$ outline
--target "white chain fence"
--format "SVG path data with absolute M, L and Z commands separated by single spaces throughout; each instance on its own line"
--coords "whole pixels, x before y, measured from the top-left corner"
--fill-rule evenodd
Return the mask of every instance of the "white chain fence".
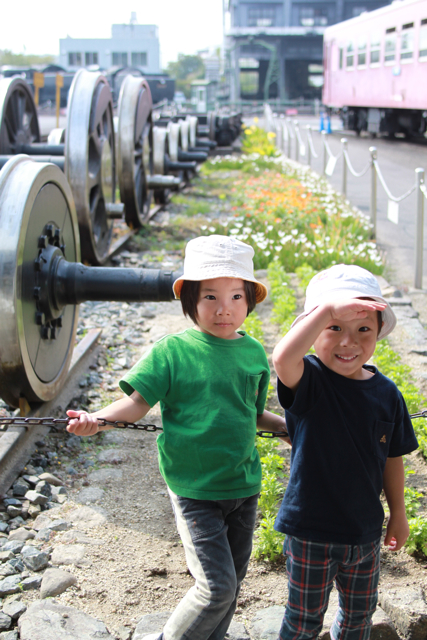
M 298 120 L 273 114 L 270 105 L 266 104 L 264 108 L 264 129 L 276 133 L 276 144 L 279 150 L 289 158 L 298 161 L 311 166 L 312 157 L 316 159 L 323 155 L 322 175 L 330 177 L 334 174 L 338 162 L 342 157 L 341 192 L 343 197 L 347 197 L 347 180 L 348 170 L 355 178 L 362 178 L 370 172 L 370 217 L 373 228 L 373 234 L 376 238 L 377 204 L 377 178 L 380 183 L 388 199 L 387 217 L 394 223 L 398 223 L 399 204 L 415 192 L 417 193 L 416 206 L 415 265 L 415 271 L 414 284 L 415 288 L 422 288 L 423 244 L 424 210 L 424 201 L 427 197 L 427 189 L 424 169 L 420 168 L 415 169 L 415 181 L 408 191 L 399 196 L 393 195 L 388 186 L 382 172 L 377 159 L 377 149 L 373 146 L 369 148 L 370 158 L 363 170 L 357 173 L 351 162 L 348 150 L 348 142 L 346 138 L 341 138 L 341 150 L 338 155 L 334 155 L 328 143 L 326 130 L 321 132 L 321 150 L 317 152 L 314 145 L 310 124 L 305 127 L 306 137 L 304 142 Z

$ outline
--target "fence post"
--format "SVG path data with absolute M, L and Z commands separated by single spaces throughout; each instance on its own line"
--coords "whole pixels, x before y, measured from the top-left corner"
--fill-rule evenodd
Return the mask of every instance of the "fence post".
M 376 147 L 371 146 L 369 149 L 371 156 L 371 181 L 370 204 L 370 216 L 371 222 L 373 226 L 373 238 L 376 239 L 376 230 L 377 208 L 377 180 L 375 163 L 377 159 L 377 151 Z
M 326 174 L 327 158 L 326 137 L 326 131 L 322 129 L 321 133 L 321 137 L 323 148 L 323 166 L 322 173 L 324 177 Z
M 290 122 L 291 124 L 291 120 L 288 116 L 288 118 L 286 118 L 288 133 L 287 157 L 290 159 L 291 157 L 291 127 Z
M 311 126 L 309 125 L 306 126 L 307 134 L 307 163 L 310 168 L 311 166 L 311 149 L 310 140 Z
M 345 151 L 346 153 L 347 149 L 348 142 L 346 138 L 342 138 L 341 141 L 342 146 L 343 150 L 343 159 L 342 180 L 342 184 L 341 191 L 343 196 L 346 197 L 347 195 L 347 165 Z
M 415 238 L 416 248 L 415 246 L 416 253 L 415 276 L 414 287 L 418 289 L 422 289 L 423 263 L 423 237 L 424 215 L 424 195 L 420 188 L 424 183 L 424 169 L 420 168 L 415 169 L 416 179 L 417 208 L 416 217 L 416 233 Z
M 294 120 L 293 122 L 294 126 L 295 144 L 295 159 L 298 163 L 299 159 L 299 146 L 298 135 L 297 131 L 299 126 L 299 124 L 297 120 Z

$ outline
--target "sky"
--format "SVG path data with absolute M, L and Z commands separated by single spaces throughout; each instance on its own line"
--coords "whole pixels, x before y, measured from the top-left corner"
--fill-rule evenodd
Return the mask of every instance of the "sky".
M 0 0 L 0 49 L 7 49 L 15 53 L 59 55 L 59 39 L 69 36 L 76 38 L 111 38 L 111 24 L 130 23 L 131 12 L 135 12 L 138 24 L 154 24 L 158 26 L 161 52 L 161 63 L 163 68 L 171 61 L 175 61 L 179 53 L 192 54 L 201 49 L 220 46 L 222 42 L 222 0 L 129 0 L 119 0 L 114 3 L 108 0 Z

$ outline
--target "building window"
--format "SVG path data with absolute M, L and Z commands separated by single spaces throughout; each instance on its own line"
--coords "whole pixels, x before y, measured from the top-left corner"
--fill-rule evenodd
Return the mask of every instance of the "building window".
M 381 34 L 377 32 L 371 34 L 370 41 L 370 64 L 378 64 L 380 61 L 381 38 Z
M 421 22 L 419 41 L 419 57 L 427 57 L 427 19 L 423 19 Z
M 128 56 L 127 52 L 113 52 L 112 55 L 112 65 L 115 66 L 127 66 L 128 64 Z
M 367 47 L 366 40 L 363 38 L 358 41 L 358 53 L 357 62 L 358 66 L 362 66 L 366 65 L 366 49 Z
M 396 48 L 396 43 L 397 39 L 396 28 L 390 28 L 386 30 L 385 43 L 385 47 L 384 60 L 387 62 L 392 62 L 395 60 Z
M 349 42 L 347 46 L 346 57 L 346 67 L 351 69 L 354 65 L 354 47 L 353 42 Z
M 96 52 L 86 52 L 85 55 L 85 66 L 96 65 L 98 65 L 98 53 Z
M 343 47 L 340 47 L 339 50 L 339 69 L 343 69 L 343 63 L 344 51 Z
M 259 60 L 258 60 L 254 58 L 239 58 L 239 67 L 241 68 L 250 69 L 248 68 L 257 69 L 259 68 Z
M 255 71 L 251 72 L 240 72 L 240 86 L 242 94 L 257 94 L 259 90 L 259 73 Z
M 145 52 L 132 52 L 131 55 L 131 60 L 132 66 L 146 66 L 147 64 L 147 53 Z
M 299 24 L 305 27 L 322 26 L 326 26 L 328 23 L 328 12 L 326 7 L 301 7 L 299 14 Z
M 276 22 L 276 7 L 261 6 L 256 7 L 248 7 L 248 27 L 268 27 L 275 26 Z
M 68 65 L 71 66 L 83 66 L 83 57 L 81 52 L 69 52 L 68 55 Z

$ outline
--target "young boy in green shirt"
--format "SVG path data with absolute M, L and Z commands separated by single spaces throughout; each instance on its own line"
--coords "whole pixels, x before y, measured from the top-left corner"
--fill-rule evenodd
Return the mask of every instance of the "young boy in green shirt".
M 262 345 L 239 328 L 247 316 L 267 295 L 266 287 L 255 279 L 253 272 L 253 248 L 233 238 L 214 235 L 193 239 L 186 247 L 184 274 L 174 284 L 175 296 L 180 298 L 184 314 L 194 320 L 195 326 L 179 334 L 167 336 L 158 341 L 119 383 L 126 396 L 94 414 L 78 411 L 67 411 L 71 419 L 67 430 L 78 435 L 92 435 L 100 429 L 96 418 L 137 422 L 159 401 L 161 405 L 163 432 L 158 438 L 160 470 L 168 487 L 178 529 L 184 546 L 188 566 L 196 582 L 176 608 L 160 636 L 154 634 L 152 638 L 167 640 L 223 640 L 234 613 L 237 598 L 250 558 L 258 497 L 261 485 L 261 465 L 255 445 L 256 428 L 286 433 L 286 424 L 283 418 L 264 410 L 270 376 L 269 365 Z

